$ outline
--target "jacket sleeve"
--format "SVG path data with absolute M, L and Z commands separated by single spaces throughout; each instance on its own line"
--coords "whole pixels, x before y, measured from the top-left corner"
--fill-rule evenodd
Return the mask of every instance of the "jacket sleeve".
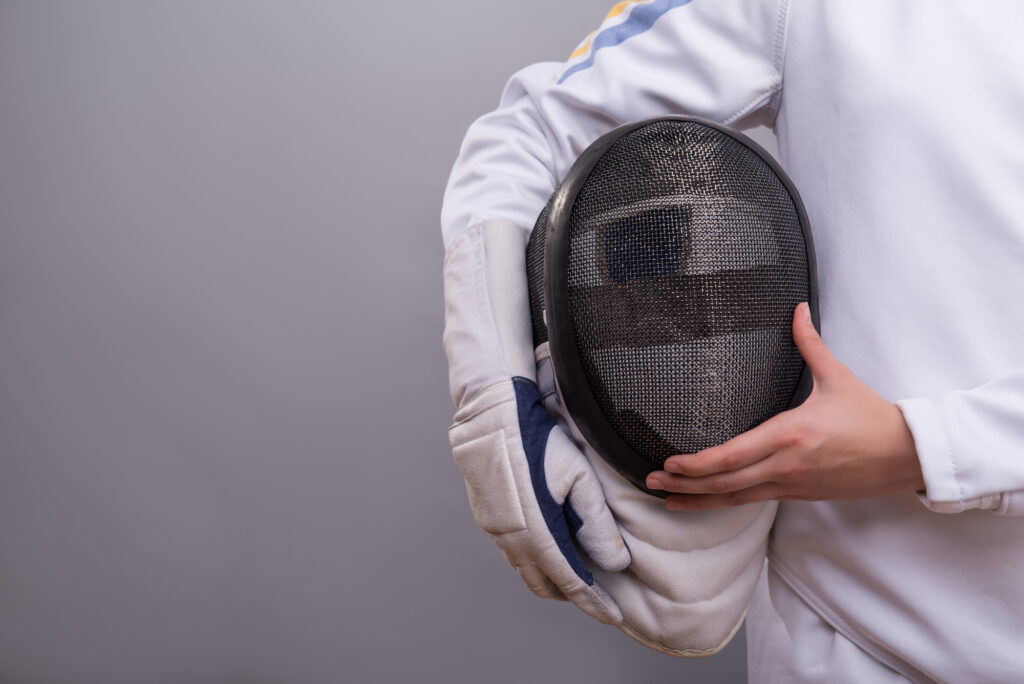
M 782 87 L 782 69 L 788 0 L 650 0 L 615 4 L 599 27 L 572 52 L 567 61 L 535 64 L 516 73 L 507 84 L 498 108 L 474 121 L 466 135 L 446 189 L 442 213 L 442 229 L 446 248 L 462 232 L 489 219 L 503 219 L 531 229 L 547 198 L 583 149 L 601 134 L 622 123 L 665 114 L 693 114 L 740 128 L 773 123 Z
M 935 512 L 956 513 L 974 509 L 987 510 L 999 515 L 1024 515 L 1024 379 L 1023 369 L 970 390 L 956 390 L 934 398 L 911 398 L 896 402 L 913 434 L 927 489 L 919 496 L 926 506 Z

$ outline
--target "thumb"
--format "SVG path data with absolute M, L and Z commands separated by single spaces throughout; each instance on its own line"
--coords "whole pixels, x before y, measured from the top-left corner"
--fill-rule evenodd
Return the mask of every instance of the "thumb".
M 816 381 L 824 381 L 840 365 L 821 339 L 813 324 L 808 303 L 804 301 L 795 308 L 792 330 L 794 342 Z
M 630 565 L 631 556 L 606 501 L 600 482 L 586 457 L 561 429 L 553 429 L 549 438 L 545 470 L 554 495 L 567 507 L 568 520 L 576 519 L 577 525 L 574 530 L 577 540 L 593 561 L 604 570 L 611 572 L 621 571 Z

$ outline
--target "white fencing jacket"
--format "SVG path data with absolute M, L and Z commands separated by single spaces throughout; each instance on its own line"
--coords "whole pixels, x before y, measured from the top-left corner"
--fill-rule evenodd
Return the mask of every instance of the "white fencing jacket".
M 476 120 L 467 134 L 446 191 L 442 220 L 446 246 L 470 226 L 495 217 L 531 227 L 549 195 L 581 151 L 596 137 L 621 123 L 673 112 L 697 115 L 740 128 L 766 124 L 778 134 L 781 158 L 806 204 L 817 251 L 822 337 L 834 354 L 872 388 L 900 406 L 914 437 L 926 483 L 926 492 L 850 502 L 781 503 L 768 550 L 776 574 L 829 625 L 872 656 L 912 680 L 1003 682 L 1024 677 L 1024 518 L 1024 464 L 1024 71 L 1024 4 L 1016 1 L 911 0 L 650 0 L 619 3 L 563 63 L 540 63 L 519 71 L 508 83 L 498 109 Z

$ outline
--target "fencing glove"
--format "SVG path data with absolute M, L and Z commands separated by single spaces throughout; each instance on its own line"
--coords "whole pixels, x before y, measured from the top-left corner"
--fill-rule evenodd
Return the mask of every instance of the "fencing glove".
M 525 263 L 527 230 L 508 221 L 488 220 L 466 229 L 446 250 L 444 273 L 446 320 L 444 343 L 450 366 L 450 385 L 457 410 L 449 435 L 455 461 L 463 472 L 474 519 L 494 540 L 534 594 L 544 597 L 569 600 L 602 623 L 619 624 L 623 614 L 609 594 L 598 585 L 578 552 L 574 539 L 598 569 L 613 574 L 628 567 L 632 559 L 608 507 L 599 481 L 590 462 L 545 409 L 538 389 Z

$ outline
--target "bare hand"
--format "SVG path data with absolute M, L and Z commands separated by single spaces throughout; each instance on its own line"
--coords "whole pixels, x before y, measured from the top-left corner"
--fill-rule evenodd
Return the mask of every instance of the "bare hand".
M 793 323 L 794 341 L 813 375 L 814 387 L 809 397 L 800 407 L 784 412 L 721 445 L 692 454 L 673 456 L 666 460 L 665 471 L 652 472 L 647 479 L 647 487 L 672 492 L 665 503 L 669 509 L 711 509 L 769 500 L 851 500 L 925 489 L 924 482 L 913 439 L 899 408 L 874 392 L 831 354 L 813 327 L 807 305 L 802 303 L 795 311 Z

